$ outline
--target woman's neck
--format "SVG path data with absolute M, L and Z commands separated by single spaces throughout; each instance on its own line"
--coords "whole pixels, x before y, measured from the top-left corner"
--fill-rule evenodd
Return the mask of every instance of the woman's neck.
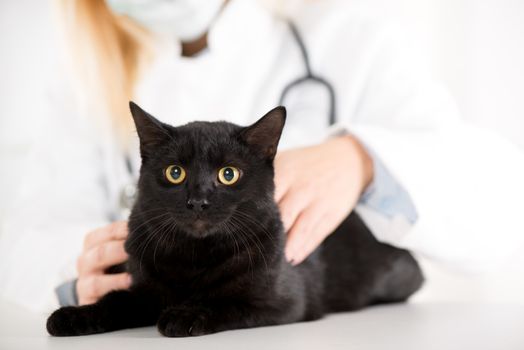
M 198 54 L 208 47 L 208 31 L 201 37 L 191 42 L 182 42 L 182 57 L 190 57 L 194 56 Z M 222 7 L 220 11 L 222 11 L 225 6 L 229 3 L 229 0 L 224 0 Z
M 196 55 L 208 47 L 208 34 L 207 32 L 201 37 L 191 42 L 182 42 L 182 56 L 185 57 L 191 57 L 195 55 Z

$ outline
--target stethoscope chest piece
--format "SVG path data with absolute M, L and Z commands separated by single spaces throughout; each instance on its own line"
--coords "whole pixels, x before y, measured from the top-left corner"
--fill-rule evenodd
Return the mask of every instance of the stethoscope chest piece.
M 125 185 L 124 185 L 121 191 L 119 200 L 120 218 L 127 220 L 131 212 L 131 210 L 136 200 L 137 195 L 138 191 L 137 190 L 137 186 L 136 182 L 131 182 Z

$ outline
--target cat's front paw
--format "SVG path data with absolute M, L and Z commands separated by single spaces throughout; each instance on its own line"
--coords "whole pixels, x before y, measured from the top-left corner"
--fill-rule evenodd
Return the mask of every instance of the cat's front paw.
M 51 314 L 47 320 L 46 328 L 49 334 L 55 336 L 72 336 L 96 333 L 96 331 L 90 324 L 89 320 L 79 308 L 75 307 L 62 307 Z
M 213 333 L 217 331 L 215 327 L 212 324 L 210 311 L 203 308 L 194 308 L 181 306 L 179 307 L 171 307 L 163 312 L 158 321 L 157 327 L 161 334 L 170 337 L 179 337 L 198 336 Z

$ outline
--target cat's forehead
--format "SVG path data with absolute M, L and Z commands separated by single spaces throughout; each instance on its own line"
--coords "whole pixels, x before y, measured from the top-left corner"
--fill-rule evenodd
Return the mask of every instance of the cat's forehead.
M 183 144 L 191 144 L 200 148 L 214 147 L 231 143 L 232 139 L 235 139 L 239 131 L 240 127 L 230 123 L 224 122 L 193 122 L 176 128 L 175 131 L 176 139 Z
M 216 138 L 225 137 L 229 137 L 238 132 L 240 127 L 234 124 L 223 121 L 215 122 L 195 121 L 175 128 L 177 134 L 181 135 L 197 137 L 212 137 Z
M 214 158 L 219 158 L 240 152 L 238 141 L 238 134 L 242 127 L 226 122 L 193 122 L 174 129 L 174 150 L 178 157 L 189 159 L 206 159 L 211 160 Z

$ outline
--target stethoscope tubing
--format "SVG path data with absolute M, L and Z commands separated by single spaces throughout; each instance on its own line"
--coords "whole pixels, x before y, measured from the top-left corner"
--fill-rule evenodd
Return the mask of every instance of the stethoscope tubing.
M 335 93 L 333 88 L 324 78 L 316 76 L 304 76 L 293 81 L 288 84 L 283 90 L 280 97 L 279 101 L 279 105 L 283 105 L 286 97 L 289 91 L 298 85 L 309 82 L 314 82 L 324 86 L 328 92 L 329 100 L 328 122 L 330 126 L 335 124 L 336 120 L 336 115 L 335 106 L 336 100 Z
M 291 21 L 286 21 L 294 38 L 300 50 L 306 72 L 304 76 L 296 79 L 287 84 L 284 88 L 279 99 L 279 104 L 284 105 L 285 100 L 290 90 L 301 84 L 308 82 L 312 82 L 317 83 L 325 87 L 328 93 L 329 99 L 328 122 L 330 126 L 336 123 L 336 95 L 333 86 L 326 79 L 315 74 L 311 67 L 308 51 L 304 42 L 295 24 Z

